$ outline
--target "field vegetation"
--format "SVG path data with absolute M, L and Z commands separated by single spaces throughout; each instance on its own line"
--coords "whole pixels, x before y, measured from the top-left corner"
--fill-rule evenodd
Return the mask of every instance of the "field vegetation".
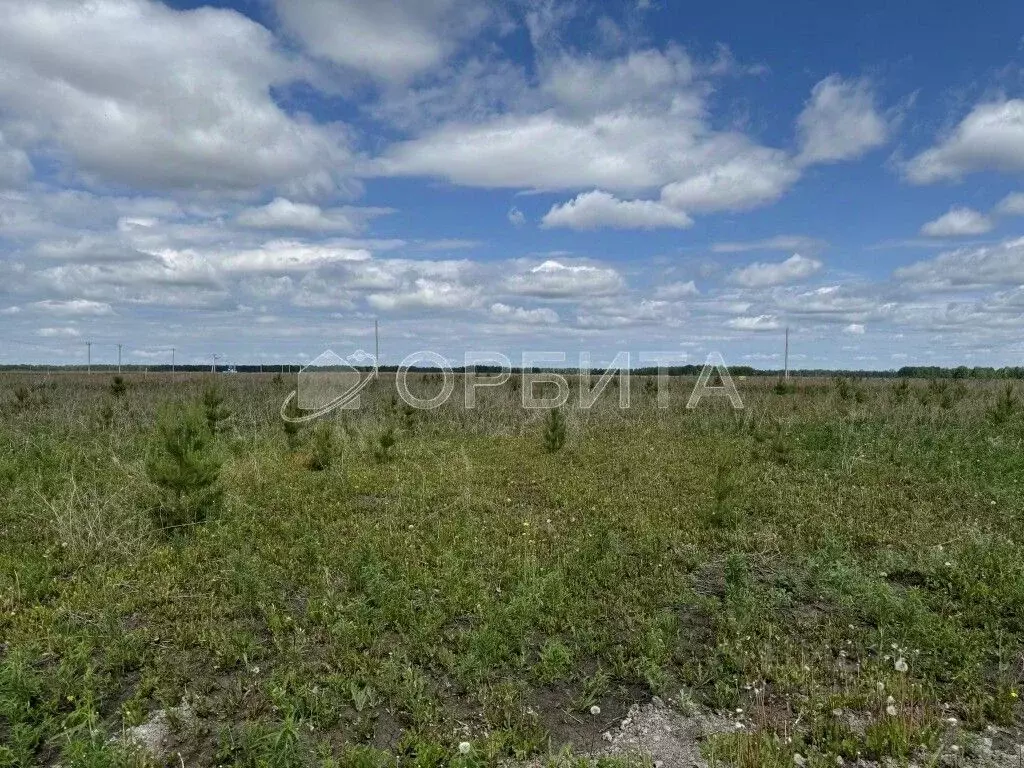
M 362 406 L 304 425 L 286 424 L 278 412 L 295 376 L 7 373 L 0 386 L 0 766 L 112 766 L 157 763 L 123 735 L 163 711 L 173 735 L 167 765 L 308 766 L 487 766 L 536 760 L 586 766 L 603 733 L 634 704 L 657 696 L 680 711 L 716 713 L 733 727 L 701 744 L 705 760 L 716 766 L 830 766 L 885 759 L 928 766 L 977 753 L 986 738 L 1009 750 L 1022 741 L 1020 691 L 1024 670 L 1024 390 L 1005 381 L 812 379 L 739 381 L 743 411 L 716 397 L 685 410 L 693 378 L 672 378 L 669 409 L 658 409 L 653 380 L 632 381 L 632 408 L 620 411 L 614 385 L 586 412 L 569 405 L 554 412 L 521 409 L 518 382 L 480 390 L 473 411 L 456 396 L 435 411 L 408 409 L 386 377 L 363 392 Z M 437 378 L 417 373 L 411 387 L 428 397 L 438 390 Z M 600 765 L 645 764 L 639 754 Z

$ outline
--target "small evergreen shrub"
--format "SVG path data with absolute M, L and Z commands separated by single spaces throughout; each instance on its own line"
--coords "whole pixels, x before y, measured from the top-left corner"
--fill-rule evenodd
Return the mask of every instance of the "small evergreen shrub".
M 840 399 L 848 400 L 854 397 L 854 387 L 849 379 L 841 377 L 834 378 L 835 389 Z
M 217 386 L 213 384 L 205 388 L 202 395 L 202 405 L 208 429 L 214 435 L 221 433 L 226 426 L 226 421 L 232 416 L 230 409 L 226 406 L 224 396 Z
M 773 386 L 773 390 L 776 395 L 784 396 L 794 394 L 796 390 L 795 384 L 784 378 L 780 378 Z
M 551 453 L 557 452 L 564 446 L 566 439 L 566 427 L 565 418 L 560 408 L 554 408 L 549 411 L 545 421 L 545 427 L 543 435 L 543 441 L 545 449 Z
M 381 430 L 377 436 L 376 443 L 373 450 L 375 460 L 379 463 L 389 463 L 393 458 L 393 450 L 397 442 L 397 438 L 394 426 L 389 423 Z
M 15 388 L 13 392 L 16 404 L 19 409 L 27 409 L 30 403 L 30 390 L 22 385 Z
M 127 393 L 128 385 L 121 375 L 115 375 L 112 380 L 110 386 L 110 392 L 115 398 L 119 398 L 123 396 Z
M 202 410 L 198 407 L 175 404 L 163 408 L 159 414 L 146 465 L 147 476 L 160 488 L 161 497 L 153 511 L 156 524 L 162 529 L 174 529 L 201 523 L 220 505 L 222 494 L 219 479 L 222 462 Z

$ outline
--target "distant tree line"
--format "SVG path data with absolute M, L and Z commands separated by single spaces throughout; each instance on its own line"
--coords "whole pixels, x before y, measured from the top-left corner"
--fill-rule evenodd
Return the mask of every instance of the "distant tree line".
M 973 367 L 905 366 L 894 370 L 818 369 L 795 369 L 790 371 L 790 376 L 803 377 L 911 378 L 924 379 L 1024 379 L 1024 367 Z M 218 366 L 217 372 L 223 374 L 227 372 L 272 374 L 279 373 L 296 374 L 304 368 L 302 364 Z M 84 365 L 42 365 L 14 364 L 0 366 L 0 371 L 57 372 L 86 371 Z M 781 377 L 784 371 L 777 369 L 759 369 L 749 366 L 729 366 L 730 373 L 737 377 Z M 145 365 L 121 365 L 121 373 L 172 372 L 171 365 Z M 688 364 L 668 367 L 664 371 L 671 376 L 696 376 L 702 371 L 703 365 Z M 502 373 L 502 369 L 497 366 L 478 365 L 453 367 L 455 373 L 472 372 L 494 375 Z M 578 369 L 572 368 L 512 368 L 512 374 L 552 372 L 573 373 Z M 212 372 L 209 365 L 175 365 L 174 372 Z M 656 367 L 630 369 L 631 376 L 653 376 L 659 374 Z M 116 373 L 118 366 L 106 365 L 92 365 L 92 373 Z M 408 369 L 415 373 L 437 373 L 439 368 L 414 366 Z M 380 373 L 395 373 L 399 367 L 392 365 L 379 367 Z M 593 368 L 591 375 L 601 375 L 607 369 Z M 370 370 L 366 367 L 355 366 L 359 370 Z
M 959 366 L 955 368 L 942 368 L 931 366 L 906 366 L 898 370 L 896 375 L 902 377 L 924 378 L 989 379 L 1024 379 L 1024 367 L 1004 367 L 1000 368 Z

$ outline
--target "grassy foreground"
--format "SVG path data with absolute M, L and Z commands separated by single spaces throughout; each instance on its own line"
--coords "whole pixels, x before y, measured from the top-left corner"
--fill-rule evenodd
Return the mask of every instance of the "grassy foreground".
M 670 409 L 658 410 L 650 384 L 633 381 L 633 408 L 619 412 L 614 388 L 589 412 L 565 410 L 567 439 L 559 451 L 544 438 L 545 414 L 520 410 L 512 386 L 481 392 L 479 408 L 466 412 L 459 396 L 435 412 L 405 409 L 386 380 L 364 397 L 363 407 L 287 435 L 276 412 L 293 383 L 255 375 L 216 378 L 225 400 L 202 394 L 215 377 L 127 375 L 122 389 L 107 375 L 5 375 L 0 386 L 0 765 L 138 765 L 148 759 L 113 737 L 184 700 L 193 714 L 177 725 L 174 765 L 305 766 L 481 766 L 556 754 L 568 743 L 587 744 L 634 703 L 658 695 L 679 705 L 727 712 L 743 726 L 704 745 L 718 765 L 793 766 L 795 753 L 811 767 L 890 756 L 900 760 L 950 747 L 950 718 L 977 732 L 989 725 L 1019 728 L 1024 667 L 1024 407 L 1002 383 L 799 380 L 790 390 L 761 381 L 738 382 L 747 408 L 734 413 L 724 401 L 683 409 L 693 381 L 673 380 Z M 214 427 L 195 449 L 212 459 L 206 522 L 167 529 L 168 485 L 161 485 L 159 413 L 170 403 L 196 403 Z

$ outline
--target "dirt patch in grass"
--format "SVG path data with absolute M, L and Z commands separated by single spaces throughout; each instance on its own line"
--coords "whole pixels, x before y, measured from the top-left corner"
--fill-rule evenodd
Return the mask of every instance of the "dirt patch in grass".
M 601 717 L 593 720 L 604 722 L 603 727 L 588 747 L 575 749 L 574 754 L 597 760 L 610 757 L 649 761 L 653 765 L 666 768 L 708 768 L 701 754 L 701 745 L 708 736 L 729 731 L 735 726 L 730 720 L 705 713 L 686 715 L 672 708 L 658 697 L 648 701 L 633 703 L 621 718 L 605 719 L 603 710 Z M 523 768 L 541 768 L 548 765 L 547 758 L 531 760 Z M 568 739 L 574 744 L 582 742 L 582 737 Z
M 541 725 L 548 733 L 551 746 L 555 751 L 570 745 L 576 752 L 592 752 L 600 748 L 603 742 L 603 734 L 624 718 L 633 706 L 649 697 L 648 691 L 639 686 L 621 686 L 598 698 L 594 706 L 598 709 L 597 713 L 572 711 L 574 694 L 568 689 L 543 689 L 537 692 L 534 705 Z
M 387 751 L 393 751 L 399 743 L 404 729 L 400 719 L 391 711 L 382 708 L 377 710 L 374 717 L 373 730 L 371 745 L 376 748 Z
M 714 618 L 706 608 L 698 605 L 682 605 L 677 611 L 681 636 L 685 641 L 685 652 L 692 654 L 699 651 L 704 651 L 714 648 L 716 636 L 715 622 Z
M 889 572 L 886 576 L 886 580 L 890 583 L 908 588 L 925 588 L 929 587 L 929 581 L 927 576 L 923 573 L 917 570 L 909 569 L 902 569 Z

